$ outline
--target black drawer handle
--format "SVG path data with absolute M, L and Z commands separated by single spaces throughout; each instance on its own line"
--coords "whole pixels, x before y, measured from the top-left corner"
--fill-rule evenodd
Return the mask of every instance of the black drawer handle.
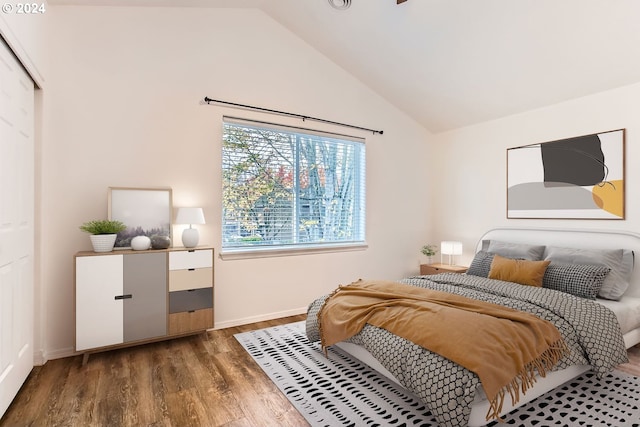
M 188 313 L 193 313 L 197 310 L 189 310 Z
M 197 269 L 193 268 L 188 268 L 188 271 L 194 271 Z
M 132 298 L 132 294 L 127 294 L 123 295 L 115 296 L 115 298 L 113 299 L 118 300 L 130 299 Z

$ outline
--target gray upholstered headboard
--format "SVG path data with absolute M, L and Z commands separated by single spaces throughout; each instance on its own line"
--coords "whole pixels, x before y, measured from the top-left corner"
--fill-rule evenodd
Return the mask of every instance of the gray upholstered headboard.
M 496 228 L 488 231 L 480 238 L 476 247 L 476 252 L 482 249 L 482 240 L 499 240 L 516 243 L 523 243 L 550 246 L 590 249 L 628 249 L 634 252 L 636 261 L 631 278 L 630 286 L 624 294 L 629 296 L 640 297 L 640 268 L 637 268 L 640 254 L 640 234 L 626 231 L 604 230 L 588 230 L 582 229 L 578 230 L 545 228 Z

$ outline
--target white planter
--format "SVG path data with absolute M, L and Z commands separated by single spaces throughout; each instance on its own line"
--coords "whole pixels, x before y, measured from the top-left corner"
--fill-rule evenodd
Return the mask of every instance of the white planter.
M 101 235 L 90 235 L 90 239 L 92 243 L 95 252 L 110 252 L 113 250 L 117 236 L 117 234 L 103 234 Z

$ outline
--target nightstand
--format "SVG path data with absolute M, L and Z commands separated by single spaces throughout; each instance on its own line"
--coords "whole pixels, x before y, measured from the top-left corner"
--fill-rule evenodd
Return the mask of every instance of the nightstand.
M 420 264 L 420 275 L 430 275 L 442 273 L 463 273 L 467 271 L 468 267 L 462 266 L 435 263 L 433 264 Z

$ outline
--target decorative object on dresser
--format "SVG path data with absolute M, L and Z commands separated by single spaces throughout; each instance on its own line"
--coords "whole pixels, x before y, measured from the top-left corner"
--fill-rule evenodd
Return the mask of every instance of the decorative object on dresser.
M 461 255 L 463 247 L 462 243 L 457 241 L 442 241 L 441 244 L 441 264 L 445 264 L 442 255 L 449 255 L 448 264 L 452 266 L 454 265 L 454 255 Z
M 131 246 L 132 250 L 148 250 L 151 246 L 151 240 L 149 237 L 145 236 L 135 236 L 131 241 Z
M 90 353 L 166 339 L 170 337 L 198 333 L 213 327 L 213 248 L 203 247 L 194 250 L 176 249 L 167 249 L 150 252 L 127 250 L 98 255 L 92 252 L 78 252 L 75 257 L 75 304 L 76 310 L 75 348 L 77 352 L 85 352 L 83 364 L 87 362 Z
M 166 249 L 170 247 L 171 245 L 171 240 L 168 236 L 154 235 L 152 236 L 151 237 L 151 245 L 152 249 Z
M 90 233 L 90 238 L 95 252 L 112 252 L 117 237 L 117 233 L 126 229 L 126 225 L 120 221 L 110 220 L 95 220 L 86 222 L 79 227 L 84 232 Z
M 192 224 L 205 224 L 205 220 L 203 210 L 202 208 L 194 207 L 183 207 L 178 209 L 176 220 L 176 224 L 189 224 L 189 228 L 184 230 L 182 236 L 182 242 L 185 248 L 193 248 L 197 246 L 199 241 L 199 232 L 196 228 L 192 228 Z
M 127 229 L 119 233 L 115 244 L 115 248 L 129 248 L 134 237 L 142 235 L 149 236 L 158 235 L 171 237 L 172 201 L 172 188 L 141 188 L 109 187 L 108 206 L 109 219 L 122 221 L 127 224 Z
M 420 264 L 420 275 L 430 275 L 442 273 L 465 273 L 469 267 L 463 266 L 459 266 L 437 263 L 432 264 Z

